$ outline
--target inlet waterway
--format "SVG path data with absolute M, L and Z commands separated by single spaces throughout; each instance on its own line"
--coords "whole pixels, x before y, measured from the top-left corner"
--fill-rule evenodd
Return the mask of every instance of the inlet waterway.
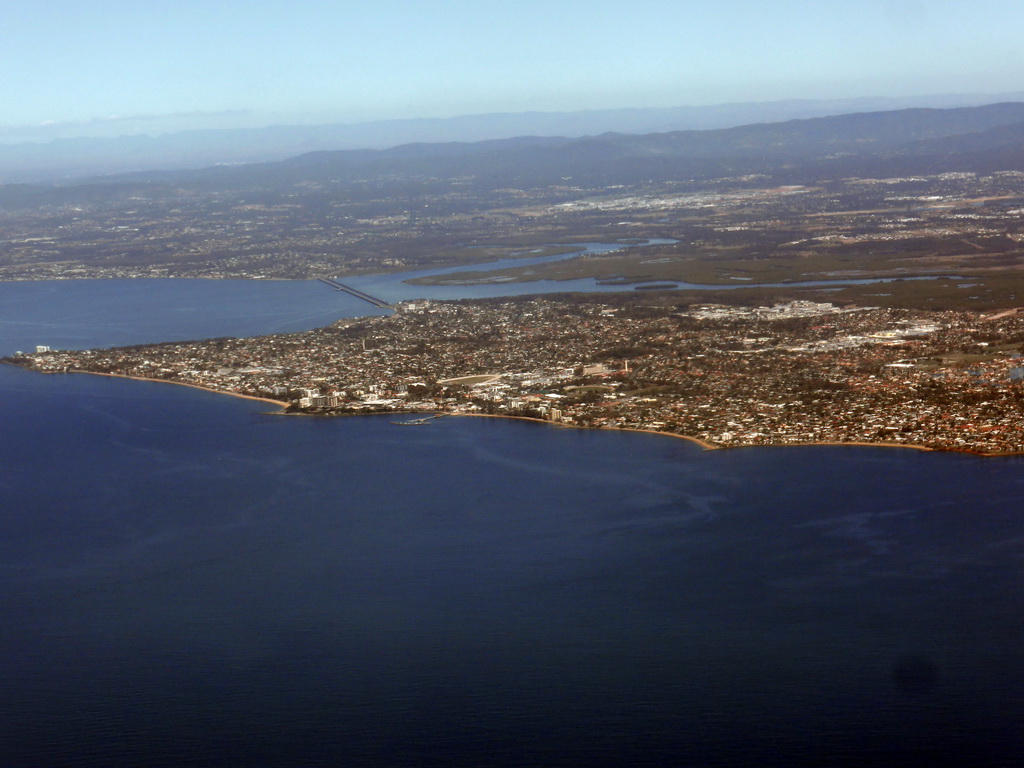
M 75 349 L 228 336 L 248 336 L 300 331 L 324 326 L 340 318 L 384 314 L 388 312 L 312 280 L 90 279 L 85 280 L 0 282 L 0 356 L 44 344 L 56 349 Z M 585 243 L 574 253 L 506 259 L 477 265 L 341 278 L 345 284 L 391 303 L 417 299 L 462 299 L 574 292 L 619 293 L 645 287 L 602 283 L 592 278 L 560 281 L 504 282 L 451 285 L 412 285 L 408 280 L 471 270 L 482 273 L 513 267 L 527 267 L 581 256 L 613 252 L 628 246 L 621 243 Z M 757 287 L 827 287 L 890 282 L 902 279 L 938 279 L 936 278 L 865 278 L 761 284 L 743 282 L 726 285 L 673 284 L 672 288 L 694 290 L 724 290 Z M 631 247 L 657 246 L 675 241 L 661 239 L 627 244 Z M 94 312 L 96 304 L 110 308 L 110 312 Z
M 676 243 L 671 239 L 650 239 L 629 243 L 581 243 L 577 251 L 546 256 L 510 258 L 479 264 L 392 274 L 375 275 L 346 278 L 345 282 L 360 290 L 393 303 L 413 298 L 435 299 L 480 298 L 573 292 L 606 293 L 643 290 L 651 286 L 663 290 L 735 290 L 754 287 L 769 288 L 834 287 L 893 282 L 899 280 L 930 280 L 948 276 L 932 276 L 865 278 L 765 283 L 700 284 L 666 280 L 627 283 L 614 279 L 583 278 L 566 280 L 533 280 L 514 282 L 509 279 L 489 280 L 485 273 L 511 269 L 527 270 L 534 266 L 588 256 L 618 252 L 628 247 L 641 248 Z M 468 279 L 457 284 L 439 285 L 409 284 L 412 280 L 438 277 L 465 272 Z

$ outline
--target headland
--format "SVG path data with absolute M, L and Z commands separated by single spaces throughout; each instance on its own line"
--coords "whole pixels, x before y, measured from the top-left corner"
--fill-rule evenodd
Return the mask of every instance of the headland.
M 455 414 L 530 418 L 566 426 L 641 431 L 687 438 L 707 448 L 836 444 L 886 446 L 1004 455 L 1024 452 L 1024 315 L 1013 309 L 984 315 L 966 311 L 929 312 L 796 301 L 769 307 L 677 306 L 643 296 L 627 304 L 608 304 L 595 297 L 414 303 L 400 306 L 394 315 L 350 321 L 302 333 L 79 351 L 41 351 L 6 359 L 11 363 L 42 372 L 86 372 L 176 383 L 263 401 L 297 414 L 334 415 L 381 413 Z

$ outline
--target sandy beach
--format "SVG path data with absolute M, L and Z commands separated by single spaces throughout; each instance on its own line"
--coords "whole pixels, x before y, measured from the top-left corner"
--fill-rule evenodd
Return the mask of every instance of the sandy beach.
M 163 379 L 135 376 L 123 374 L 73 370 L 65 373 L 72 374 L 82 374 L 134 380 L 183 386 L 223 395 L 271 404 L 283 410 L 288 406 L 288 402 L 250 395 L 243 394 L 221 389 L 216 389 L 201 385 L 167 379 Z M 45 372 L 49 374 L 58 372 Z

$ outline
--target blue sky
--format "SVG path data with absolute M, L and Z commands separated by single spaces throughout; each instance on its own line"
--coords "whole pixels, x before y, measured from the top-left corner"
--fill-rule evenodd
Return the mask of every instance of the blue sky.
M 85 134 L 153 126 L 233 125 L 446 116 L 505 111 L 597 109 L 632 106 L 670 106 L 784 99 L 1024 91 L 1024 4 L 1017 0 L 857 0 L 666 1 L 488 0 L 290 0 L 0 0 L 0 129 L 9 133 L 46 124 Z

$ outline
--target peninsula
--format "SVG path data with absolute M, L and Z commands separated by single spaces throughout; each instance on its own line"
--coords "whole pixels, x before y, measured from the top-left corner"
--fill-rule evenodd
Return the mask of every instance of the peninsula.
M 389 316 L 348 320 L 304 333 L 78 351 L 38 349 L 5 361 L 44 372 L 89 372 L 168 381 L 280 402 L 289 412 L 325 415 L 382 412 L 486 414 L 537 418 L 574 426 L 650 430 L 694 438 L 715 447 L 825 443 L 891 444 L 991 454 L 1024 453 L 1024 313 L 1018 313 L 1024 273 L 1024 102 L 959 109 L 878 112 L 698 131 L 560 139 L 528 137 L 463 145 L 418 145 L 377 152 L 315 152 L 281 162 L 0 188 L 0 280 L 164 277 L 318 279 L 336 288 L 355 274 L 404 273 L 427 294 L 452 296 L 451 286 L 585 279 L 610 292 L 597 296 L 404 302 Z M 606 253 L 582 250 L 595 241 L 622 246 Z
M 985 313 L 846 306 L 802 300 L 756 308 L 715 305 L 675 305 L 672 293 L 652 294 L 611 304 L 607 297 L 581 297 L 405 302 L 392 315 L 349 320 L 307 332 L 250 338 L 225 338 L 97 350 L 20 353 L 3 361 L 46 373 L 89 372 L 162 380 L 281 402 L 289 412 L 326 415 L 389 412 L 482 414 L 531 417 L 574 426 L 658 431 L 693 438 L 715 447 L 841 443 L 901 445 L 993 455 L 1024 452 L 1024 313 L 1015 309 Z

